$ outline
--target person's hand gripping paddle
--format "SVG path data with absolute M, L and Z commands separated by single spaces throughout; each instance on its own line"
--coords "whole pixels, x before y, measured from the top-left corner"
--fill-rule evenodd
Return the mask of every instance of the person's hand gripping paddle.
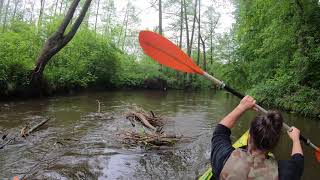
M 192 59 L 173 43 L 159 34 L 149 31 L 141 31 L 139 34 L 139 39 L 140 45 L 145 53 L 153 59 L 163 65 L 176 70 L 183 72 L 202 75 L 211 81 L 216 85 L 221 88 L 231 93 L 241 99 L 245 96 L 225 84 L 224 82 L 212 76 L 203 70 L 195 64 Z M 301 135 L 300 134 L 300 139 L 307 145 L 311 147 L 315 150 L 315 155 L 318 162 L 320 162 L 320 151 L 319 147 L 315 146 L 310 140 Z M 255 108 L 264 113 L 268 113 L 265 109 L 258 105 L 256 105 Z M 289 130 L 291 128 L 284 122 L 283 126 L 285 130 Z

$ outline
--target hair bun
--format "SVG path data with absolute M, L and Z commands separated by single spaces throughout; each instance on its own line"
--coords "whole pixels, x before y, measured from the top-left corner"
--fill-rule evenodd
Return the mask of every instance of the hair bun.
M 251 123 L 249 132 L 253 140 L 254 144 L 258 149 L 263 150 L 270 150 L 274 148 L 278 142 L 280 137 L 283 121 L 281 113 L 277 111 L 269 111 L 267 114 L 256 116 L 252 122 Z
M 270 122 L 272 126 L 270 126 L 276 129 L 281 129 L 282 127 L 283 122 L 283 118 L 280 112 L 278 111 L 270 111 L 267 113 L 267 117 L 266 120 L 267 118 Z

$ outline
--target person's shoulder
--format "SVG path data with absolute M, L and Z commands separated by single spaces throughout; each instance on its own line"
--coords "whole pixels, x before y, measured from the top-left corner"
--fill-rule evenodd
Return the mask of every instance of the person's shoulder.
M 231 130 L 227 127 L 222 124 L 218 124 L 215 128 L 214 133 L 223 134 L 231 134 Z

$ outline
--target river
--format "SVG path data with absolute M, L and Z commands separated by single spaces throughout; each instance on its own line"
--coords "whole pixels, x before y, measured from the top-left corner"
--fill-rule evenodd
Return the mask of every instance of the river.
M 239 100 L 223 92 L 202 91 L 192 92 L 170 90 L 165 92 L 159 91 L 129 90 L 131 91 L 116 91 L 88 93 L 70 96 L 59 96 L 46 99 L 38 99 L 25 101 L 5 102 L 0 103 L 0 131 L 18 131 L 27 122 L 38 121 L 47 117 L 52 118 L 41 129 L 33 133 L 25 139 L 21 139 L 0 149 L 0 180 L 17 175 L 21 177 L 28 172 L 30 179 L 194 179 L 205 171 L 209 165 L 211 131 L 222 118 L 236 106 Z M 164 127 L 164 131 L 191 138 L 191 141 L 179 143 L 174 146 L 157 150 L 149 150 L 139 147 L 128 148 L 121 143 L 117 135 L 123 131 L 133 128 L 128 120 L 123 116 L 131 105 L 138 105 L 147 110 L 151 110 L 166 117 L 169 121 Z M 306 137 L 310 137 L 315 144 L 320 144 L 319 132 L 320 128 L 320 121 L 307 118 L 294 114 L 284 112 L 285 121 L 289 124 L 294 125 L 300 129 Z M 303 146 L 305 157 L 305 167 L 303 179 L 320 179 L 319 165 L 314 158 L 314 154 L 310 147 Z M 275 151 L 275 156 L 279 159 L 288 159 L 291 153 L 291 142 L 284 131 L 278 146 Z M 248 124 L 256 112 L 246 112 L 232 132 L 232 139 L 236 140 L 248 128 Z M 97 100 L 101 101 L 101 112 L 113 114 L 114 119 L 106 119 L 94 117 L 97 107 Z

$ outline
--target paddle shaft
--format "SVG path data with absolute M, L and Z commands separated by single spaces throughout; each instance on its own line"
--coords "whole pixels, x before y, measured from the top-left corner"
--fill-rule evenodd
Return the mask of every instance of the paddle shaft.
M 228 92 L 229 92 L 237 97 L 241 99 L 245 96 L 227 85 L 222 81 L 214 77 L 206 72 L 204 72 L 203 76 L 204 76 L 211 81 Z M 300 140 L 301 140 L 307 145 L 308 145 L 314 149 L 318 151 L 319 151 L 319 148 L 313 144 L 310 140 L 306 138 L 302 135 L 300 133 Z M 255 108 L 256 108 L 260 111 L 264 113 L 265 113 L 269 112 L 263 108 L 257 104 L 256 103 Z M 283 121 L 283 126 L 285 130 L 289 130 L 291 127 L 284 122 Z

